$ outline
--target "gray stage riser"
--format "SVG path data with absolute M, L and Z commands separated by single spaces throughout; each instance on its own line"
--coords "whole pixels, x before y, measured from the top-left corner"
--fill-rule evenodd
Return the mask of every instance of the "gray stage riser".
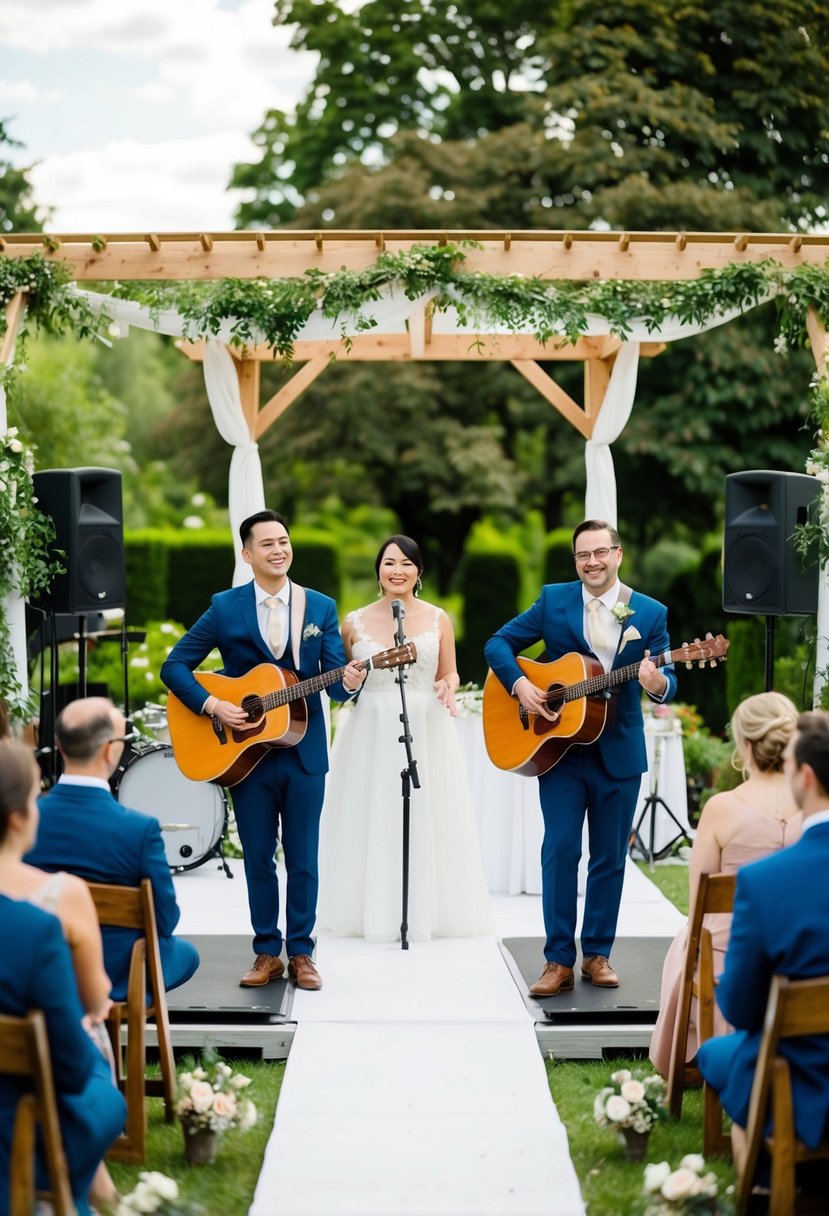
M 604 1059 L 604 1049 L 611 1049 L 615 1052 L 648 1049 L 653 1029 L 653 1025 L 628 1025 L 615 1028 L 606 1026 L 566 1026 L 558 1027 L 537 1023 L 535 1029 L 537 1041 L 541 1052 L 545 1059 L 559 1060 Z
M 179 1023 L 171 1025 L 172 1047 L 178 1051 L 199 1051 L 208 1045 L 221 1049 L 238 1048 L 248 1050 L 260 1048 L 263 1059 L 272 1060 L 287 1059 L 297 1025 L 293 1023 L 285 1023 L 278 1026 L 258 1025 L 231 1025 L 218 1023 L 194 1024 Z M 154 1026 L 147 1025 L 147 1045 L 157 1048 L 157 1034 Z

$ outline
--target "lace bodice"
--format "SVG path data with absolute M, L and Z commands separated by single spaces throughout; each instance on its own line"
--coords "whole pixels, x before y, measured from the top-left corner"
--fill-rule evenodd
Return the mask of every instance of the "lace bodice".
M 406 635 L 406 640 L 414 642 L 417 650 L 417 661 L 406 668 L 407 676 L 406 691 L 428 692 L 434 695 L 434 683 L 438 665 L 440 640 L 439 627 L 442 609 L 436 607 L 431 628 L 424 632 L 414 635 Z M 356 636 L 352 649 L 354 659 L 364 660 L 386 649 L 388 644 L 378 642 L 367 633 L 362 618 L 362 610 L 358 609 L 345 618 L 353 624 Z M 397 668 L 379 670 L 375 669 L 369 672 L 363 686 L 362 697 L 377 692 L 386 692 L 396 688 Z

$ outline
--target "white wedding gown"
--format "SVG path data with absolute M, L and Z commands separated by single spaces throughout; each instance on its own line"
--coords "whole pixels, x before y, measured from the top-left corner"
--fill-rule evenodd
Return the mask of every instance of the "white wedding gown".
M 408 763 L 402 736 L 400 689 L 394 681 L 398 669 L 369 671 L 356 704 L 339 710 L 321 825 L 318 924 L 338 936 L 361 936 L 379 942 L 399 940 L 402 915 L 402 773 Z M 477 935 L 492 932 L 489 901 L 471 803 L 465 762 L 450 713 L 439 703 L 433 686 L 438 665 L 440 609 L 436 609 L 432 629 L 408 639 L 417 647 L 417 661 L 407 668 L 406 695 L 412 745 L 421 788 L 411 790 L 408 920 L 408 940 Z M 360 610 L 349 615 L 357 633 L 352 657 L 366 659 L 386 648 L 366 634 Z

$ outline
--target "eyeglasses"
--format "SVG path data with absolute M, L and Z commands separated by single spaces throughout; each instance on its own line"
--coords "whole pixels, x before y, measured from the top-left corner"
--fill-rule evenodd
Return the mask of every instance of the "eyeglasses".
M 604 547 L 589 551 L 581 551 L 574 553 L 574 558 L 577 563 L 582 564 L 586 563 L 592 558 L 602 561 L 606 559 L 611 552 L 618 550 L 621 546 L 614 546 L 611 548 Z
M 111 744 L 120 742 L 125 744 L 130 743 L 136 740 L 140 737 L 140 731 L 134 730 L 121 737 L 111 738 L 106 741 Z

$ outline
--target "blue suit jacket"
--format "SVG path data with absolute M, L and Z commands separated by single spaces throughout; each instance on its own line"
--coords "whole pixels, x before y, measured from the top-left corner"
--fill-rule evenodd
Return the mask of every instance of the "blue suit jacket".
M 215 647 L 223 659 L 223 674 L 237 679 L 265 661 L 295 671 L 290 651 L 293 639 L 289 638 L 285 654 L 278 664 L 263 639 L 258 624 L 254 584 L 250 583 L 213 595 L 210 607 L 174 647 L 161 669 L 160 675 L 167 687 L 193 712 L 200 713 L 208 695 L 192 674 Z M 330 597 L 306 588 L 306 605 L 297 676 L 302 681 L 346 665 L 347 661 L 340 634 L 335 602 Z M 320 692 L 315 692 L 306 698 L 308 717 L 306 733 L 294 750 L 307 773 L 325 773 L 328 769 L 328 746 Z M 335 701 L 346 701 L 349 695 L 339 680 L 328 687 L 328 695 Z M 316 627 L 316 631 L 304 637 L 308 627 Z
M 583 633 L 584 607 L 581 581 L 576 582 L 545 585 L 535 603 L 499 630 L 486 644 L 485 656 L 490 667 L 509 691 L 522 674 L 515 656 L 543 639 L 549 659 L 554 661 L 569 653 L 592 653 Z M 641 704 L 642 688 L 635 678 L 618 686 L 618 695 L 614 695 L 613 715 L 596 743 L 610 775 L 619 778 L 633 777 L 647 770 L 647 760 Z M 633 591 L 629 605 L 634 614 L 625 622 L 625 629 L 635 626 L 641 637 L 627 642 L 621 654 L 617 653 L 612 669 L 640 663 L 647 648 L 653 657 L 670 650 L 666 607 L 652 598 Z M 672 699 L 676 691 L 676 677 L 672 664 L 660 668 L 669 682 L 665 700 Z
M 5 944 L 0 954 L 0 1012 L 22 1017 L 31 1009 L 42 1009 L 46 1021 L 60 1120 L 73 1194 L 80 1211 L 88 1212 L 86 1195 L 95 1167 L 123 1125 L 126 1109 L 123 1097 L 112 1082 L 106 1062 L 81 1026 L 82 1011 L 69 949 L 57 918 L 32 905 L 0 895 L 0 939 Z M 9 1153 L 14 1112 L 19 1096 L 27 1089 L 23 1080 L 0 1076 L 0 1216 L 7 1216 L 9 1200 Z M 38 1174 L 43 1184 L 43 1163 Z
M 737 1032 L 702 1044 L 699 1063 L 705 1076 L 708 1044 L 717 1054 L 727 1047 L 732 1049 L 727 1080 L 720 1090 L 721 1103 L 734 1120 L 745 1127 L 771 979 L 777 973 L 796 980 L 829 974 L 829 822 L 808 829 L 797 843 L 738 871 L 732 926 L 724 970 L 716 992 L 717 1004 Z M 817 1146 L 829 1115 L 829 1037 L 805 1037 L 781 1042 L 780 1052 L 790 1061 L 796 1133 L 808 1146 Z
M 40 818 L 36 844 L 25 860 L 35 866 L 48 871 L 66 870 L 89 881 L 136 887 L 145 876 L 151 880 L 159 936 L 162 944 L 171 938 L 180 916 L 158 819 L 123 807 L 108 790 L 59 782 L 39 800 Z M 121 999 L 126 993 L 131 951 L 138 934 L 134 930 L 112 927 L 102 927 L 105 966 L 112 982 L 114 998 Z

